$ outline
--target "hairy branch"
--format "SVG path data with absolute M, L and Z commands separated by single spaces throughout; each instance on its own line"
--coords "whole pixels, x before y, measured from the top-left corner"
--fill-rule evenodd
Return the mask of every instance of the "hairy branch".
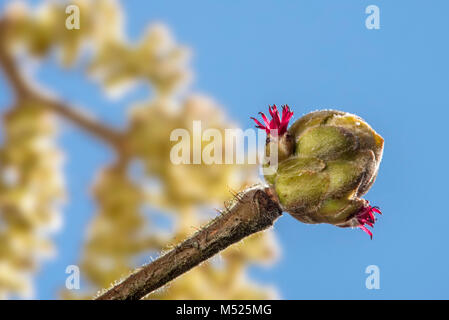
M 262 186 L 258 186 L 246 190 L 236 196 L 236 202 L 223 213 L 205 227 L 170 251 L 151 263 L 137 270 L 126 279 L 99 296 L 97 300 L 137 300 L 159 288 L 231 245 L 250 235 L 266 229 L 273 225 L 274 221 L 281 216 L 282 212 L 270 189 Z
M 8 20 L 3 17 L 0 20 L 0 67 L 2 68 L 7 79 L 11 85 L 17 98 L 23 100 L 28 99 L 44 106 L 60 116 L 70 121 L 96 137 L 101 139 L 114 147 L 124 151 L 124 142 L 123 135 L 119 132 L 100 123 L 88 116 L 65 103 L 46 96 L 35 89 L 22 73 L 8 47 Z

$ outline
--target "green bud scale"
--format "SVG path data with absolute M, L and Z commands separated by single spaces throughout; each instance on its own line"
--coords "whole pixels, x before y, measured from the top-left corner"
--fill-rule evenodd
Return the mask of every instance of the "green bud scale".
M 278 166 L 273 174 L 265 175 L 265 179 L 274 191 L 283 210 L 287 212 L 300 221 L 306 223 L 327 223 L 342 227 L 359 227 L 372 237 L 372 233 L 366 226 L 373 227 L 375 220 L 374 213 L 381 213 L 379 208 L 370 206 L 369 202 L 361 198 L 370 189 L 376 178 L 382 157 L 384 141 L 366 122 L 356 115 L 336 110 L 325 110 L 312 112 L 300 118 L 287 129 L 288 123 L 293 115 L 288 106 L 283 107 L 282 118 L 275 105 L 269 108 L 272 118 L 271 122 L 262 114 L 264 124 L 253 118 L 260 129 L 264 129 L 267 133 L 266 154 L 269 158 L 271 148 L 277 148 Z

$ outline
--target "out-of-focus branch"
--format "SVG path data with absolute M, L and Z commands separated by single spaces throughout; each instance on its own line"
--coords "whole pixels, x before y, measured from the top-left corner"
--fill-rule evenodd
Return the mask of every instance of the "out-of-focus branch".
M 270 189 L 262 186 L 258 186 L 246 190 L 236 196 L 236 202 L 205 227 L 170 251 L 151 263 L 137 270 L 126 279 L 99 296 L 97 300 L 137 300 L 159 288 L 231 245 L 250 235 L 266 229 L 273 225 L 274 221 L 281 216 L 282 212 Z
M 22 73 L 7 45 L 8 21 L 4 17 L 0 19 L 0 66 L 3 70 L 6 77 L 14 91 L 17 99 L 22 100 L 28 99 L 44 106 L 60 116 L 72 122 L 94 136 L 101 139 L 112 146 L 123 151 L 125 147 L 123 135 L 119 132 L 100 123 L 85 114 L 78 111 L 73 107 L 63 102 L 45 95 L 39 92 L 30 84 Z
M 43 96 L 38 96 L 34 99 L 58 115 L 68 120 L 94 136 L 108 143 L 117 149 L 124 150 L 125 146 L 123 134 L 95 120 L 87 115 L 76 110 L 76 108 L 69 106 L 69 105 L 57 100 Z
M 30 85 L 22 74 L 17 67 L 13 57 L 8 46 L 8 33 L 10 30 L 10 21 L 4 16 L 0 18 L 0 65 L 2 68 L 7 79 L 10 83 L 15 92 L 17 97 L 24 97 L 29 93 L 30 89 Z

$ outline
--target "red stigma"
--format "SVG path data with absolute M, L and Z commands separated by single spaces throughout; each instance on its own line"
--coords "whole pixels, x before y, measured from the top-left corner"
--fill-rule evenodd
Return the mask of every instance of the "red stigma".
M 379 208 L 375 206 L 373 207 L 369 205 L 368 206 L 363 208 L 356 216 L 357 221 L 360 223 L 359 228 L 369 235 L 372 240 L 373 235 L 372 232 L 364 225 L 367 225 L 371 227 L 374 227 L 375 219 L 374 213 L 382 214 Z
M 265 130 L 268 135 L 270 135 L 270 130 L 277 130 L 277 135 L 281 136 L 288 131 L 287 130 L 288 124 L 293 115 L 293 113 L 290 109 L 288 105 L 282 106 L 282 117 L 280 117 L 279 112 L 276 105 L 272 105 L 274 106 L 269 106 L 269 112 L 272 118 L 269 122 L 264 113 L 260 112 L 259 113 L 261 116 L 265 125 L 264 125 L 255 118 L 251 117 L 255 122 L 257 128 Z

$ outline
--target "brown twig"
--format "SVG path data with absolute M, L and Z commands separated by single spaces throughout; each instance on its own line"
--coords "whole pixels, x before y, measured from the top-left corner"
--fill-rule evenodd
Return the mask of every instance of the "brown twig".
M 273 200 L 270 189 L 260 186 L 245 190 L 239 199 L 224 213 L 216 218 L 205 227 L 170 251 L 151 263 L 139 269 L 124 280 L 99 296 L 96 300 L 137 300 L 159 288 L 231 245 L 250 235 L 266 229 L 273 225 L 274 221 L 283 214 L 277 202 Z

